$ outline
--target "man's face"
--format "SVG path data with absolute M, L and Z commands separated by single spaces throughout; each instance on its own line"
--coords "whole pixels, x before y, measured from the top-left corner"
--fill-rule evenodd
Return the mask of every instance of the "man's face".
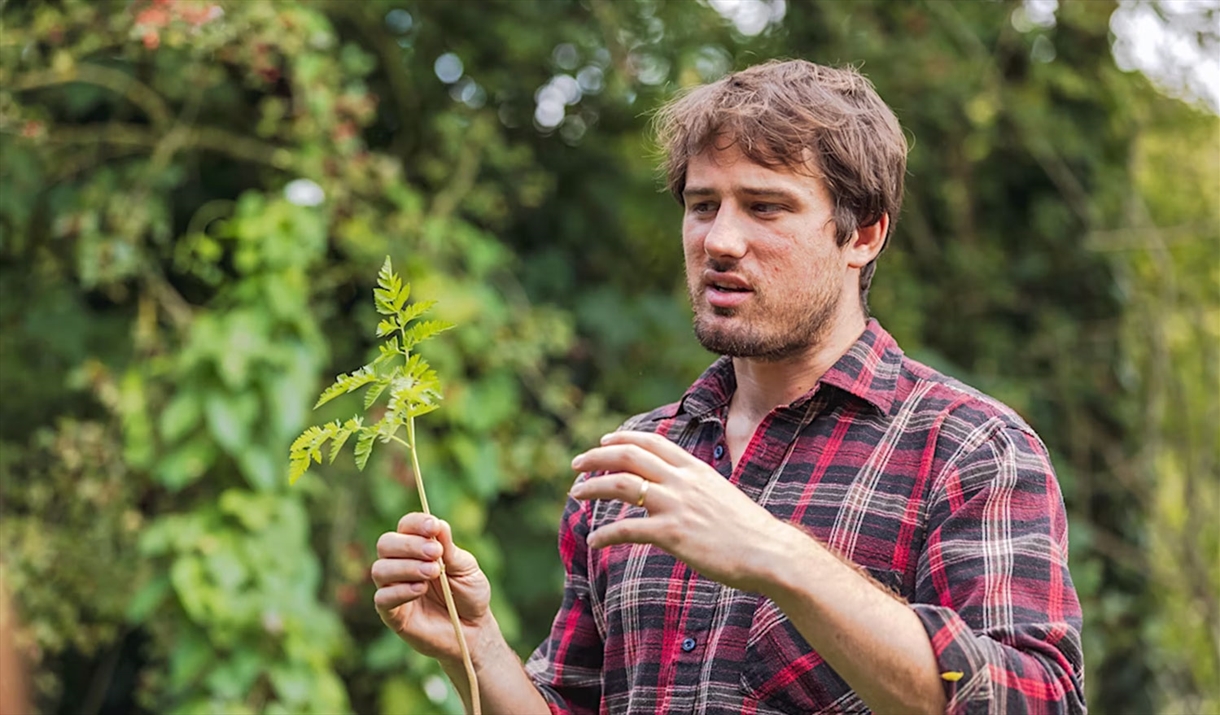
M 735 145 L 722 149 L 711 149 L 689 161 L 684 196 L 683 238 L 688 286 L 694 313 L 695 334 L 706 349 L 724 356 L 782 360 L 816 346 L 830 327 L 842 300 L 847 267 L 843 251 L 836 245 L 831 200 L 821 179 L 765 167 L 749 161 Z

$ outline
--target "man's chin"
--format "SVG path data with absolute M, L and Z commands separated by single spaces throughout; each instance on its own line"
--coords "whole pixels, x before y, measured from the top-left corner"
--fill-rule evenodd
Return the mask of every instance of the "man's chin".
M 759 345 L 757 340 L 753 339 L 749 336 L 740 334 L 740 331 L 734 331 L 714 328 L 705 324 L 701 321 L 697 321 L 695 325 L 695 335 L 702 346 L 708 351 L 718 355 L 741 358 L 754 357 L 758 350 L 764 346 Z
M 752 335 L 740 330 L 728 330 L 711 326 L 700 320 L 696 320 L 694 330 L 696 337 L 704 349 L 718 355 L 733 358 L 752 359 L 767 362 L 783 361 L 808 349 L 808 344 L 803 342 L 774 340 L 769 341 L 757 335 Z

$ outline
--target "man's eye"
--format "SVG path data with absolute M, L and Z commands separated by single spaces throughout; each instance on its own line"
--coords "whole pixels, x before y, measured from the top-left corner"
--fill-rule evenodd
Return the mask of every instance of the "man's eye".
M 753 205 L 753 212 L 761 214 L 769 214 L 781 212 L 782 208 L 780 205 L 771 203 L 758 203 Z
M 697 214 L 704 214 L 714 212 L 716 207 L 713 202 L 700 202 L 691 206 L 691 212 Z

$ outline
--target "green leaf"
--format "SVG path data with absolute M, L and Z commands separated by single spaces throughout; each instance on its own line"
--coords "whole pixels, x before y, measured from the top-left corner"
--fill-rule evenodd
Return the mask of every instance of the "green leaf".
M 429 300 L 414 303 L 399 312 L 397 317 L 400 324 L 405 326 L 411 321 L 419 317 L 435 306 L 436 301 Z
M 159 429 L 161 437 L 168 442 L 176 442 L 199 423 L 202 413 L 196 391 L 184 388 L 172 399 L 161 414 L 159 420 Z
M 363 471 L 371 454 L 374 440 L 378 433 L 377 426 L 361 428 L 355 447 L 355 458 L 356 464 L 359 470 Z
M 303 457 L 295 457 L 290 460 L 289 480 L 290 484 L 295 484 L 307 471 L 311 463 L 307 454 Z
M 376 333 L 378 337 L 383 337 L 392 333 L 399 329 L 399 325 L 395 320 L 388 318 L 379 321 Z
M 277 460 L 264 447 L 252 445 L 241 452 L 237 459 L 238 466 L 249 484 L 256 489 L 262 491 L 268 491 L 273 489 L 282 477 L 282 472 Z
M 371 385 L 365 395 L 363 405 L 365 410 L 368 410 L 374 403 L 384 390 L 391 382 L 395 373 L 391 373 L 391 375 L 381 379 Z
M 139 590 L 132 598 L 127 607 L 125 615 L 128 622 L 134 624 L 142 624 L 165 600 L 169 594 L 172 585 L 169 578 L 163 574 L 154 577 Z
M 351 392 L 378 379 L 378 376 L 372 365 L 366 365 L 349 375 L 342 374 L 337 377 L 335 383 L 326 389 L 319 398 L 314 407 L 316 409 L 322 405 L 343 394 Z
M 328 439 L 333 439 L 344 427 L 336 420 L 321 426 L 312 426 L 306 429 L 290 446 L 290 455 L 289 482 L 293 485 L 309 468 L 311 461 L 322 462 L 322 447 Z
M 153 471 L 156 480 L 172 492 L 178 491 L 195 481 L 205 473 L 215 460 L 217 453 L 214 443 L 204 435 L 200 434 L 174 449 L 158 462 Z
M 381 314 L 394 315 L 409 296 L 409 286 L 403 286 L 398 276 L 393 272 L 390 259 L 388 255 L 378 276 L 378 288 L 374 290 L 375 309 Z
M 231 454 L 236 454 L 244 448 L 249 440 L 250 431 L 258 412 L 259 404 L 257 397 L 252 393 L 234 394 L 223 392 L 214 392 L 208 395 L 205 404 L 205 413 L 209 430 L 220 446 Z
M 378 274 L 378 285 L 385 290 L 390 290 L 398 279 L 393 270 L 391 257 L 387 255 Z
M 404 355 L 398 344 L 398 337 L 394 336 L 388 341 L 378 346 L 380 354 L 370 365 L 375 368 L 387 361 L 397 356 Z
M 352 429 L 345 425 L 332 436 L 331 441 L 329 457 L 329 463 L 333 464 L 337 456 L 340 452 L 345 443 L 349 438 L 353 431 Z M 352 420 L 348 420 L 350 425 Z
M 409 350 L 420 343 L 454 327 L 451 322 L 440 320 L 418 321 L 405 332 L 403 350 Z

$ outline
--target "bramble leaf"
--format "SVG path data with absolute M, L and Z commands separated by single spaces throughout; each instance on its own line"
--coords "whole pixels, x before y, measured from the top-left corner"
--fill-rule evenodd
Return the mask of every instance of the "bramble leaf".
M 399 329 L 399 323 L 389 317 L 379 322 L 376 333 L 378 337 L 383 337 L 392 333 Z

